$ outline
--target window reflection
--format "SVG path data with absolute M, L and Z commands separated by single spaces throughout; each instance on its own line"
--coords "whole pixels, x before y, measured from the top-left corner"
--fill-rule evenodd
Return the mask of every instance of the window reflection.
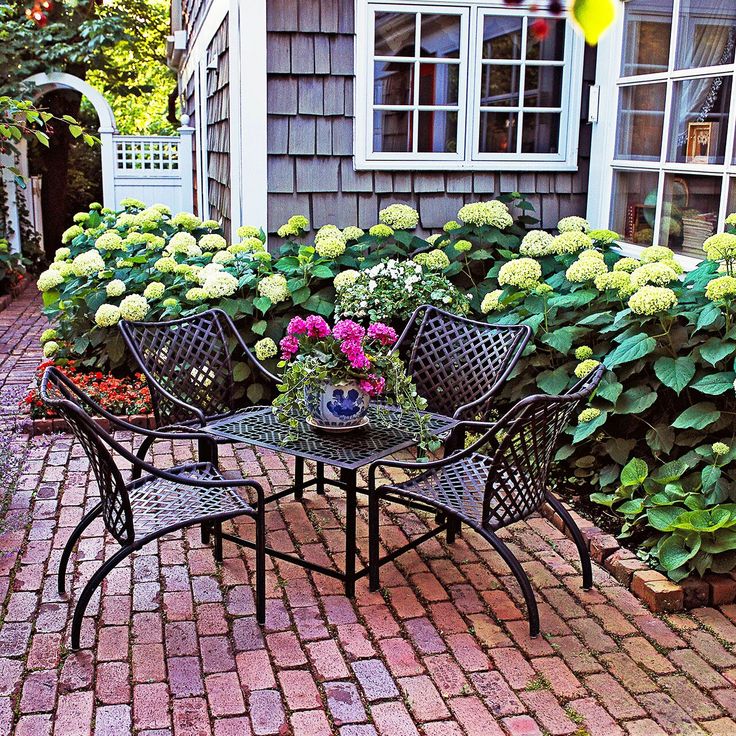
M 669 54 L 673 8 L 673 0 L 632 0 L 625 5 L 625 39 L 622 66 L 622 77 L 668 71 L 669 66 Z

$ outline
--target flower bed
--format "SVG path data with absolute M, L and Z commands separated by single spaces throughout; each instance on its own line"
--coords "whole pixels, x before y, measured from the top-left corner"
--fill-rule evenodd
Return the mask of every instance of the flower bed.
M 267 252 L 265 234 L 251 227 L 240 228 L 240 243 L 226 244 L 214 223 L 129 201 L 124 212 L 114 213 L 94 207 L 78 217 L 52 267 L 39 281 L 49 318 L 55 321 L 57 334 L 45 341 L 45 354 L 78 361 L 81 367 L 122 371 L 130 368 L 115 326 L 119 319 L 164 319 L 219 306 L 234 317 L 261 359 L 273 360 L 289 319 L 302 313 L 348 318 L 365 323 L 378 320 L 401 325 L 415 305 L 426 301 L 493 322 L 529 324 L 536 335 L 499 400 L 511 403 L 533 392 L 560 393 L 603 361 L 608 369 L 591 407 L 582 411 L 557 455 L 560 484 L 591 496 L 608 522 L 642 558 L 674 580 L 733 568 L 736 563 L 736 485 L 731 469 L 736 452 L 733 429 L 736 283 L 736 234 L 724 232 L 707 240 L 705 262 L 686 276 L 673 253 L 664 247 L 645 248 L 639 259 L 621 257 L 611 246 L 618 236 L 607 230 L 594 230 L 579 216 L 561 219 L 557 235 L 531 229 L 530 205 L 516 194 L 501 201 L 469 203 L 441 231 L 423 240 L 411 234 L 419 215 L 403 204 L 382 209 L 379 223 L 367 230 L 326 225 L 310 237 L 306 217 L 294 216 L 278 232 L 287 241 L 276 256 Z M 260 396 L 245 365 L 237 370 L 252 401 Z M 506 204 L 512 204 L 523 214 L 514 221 Z

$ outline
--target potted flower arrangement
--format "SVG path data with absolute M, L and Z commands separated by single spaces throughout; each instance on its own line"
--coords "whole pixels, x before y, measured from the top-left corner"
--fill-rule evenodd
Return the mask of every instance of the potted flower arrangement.
M 428 418 L 420 414 L 426 407 L 426 400 L 419 396 L 398 354 L 392 350 L 398 339 L 394 328 L 379 322 L 372 323 L 366 328 L 349 319 L 340 320 L 331 328 L 321 316 L 311 315 L 306 318 L 294 317 L 287 326 L 287 334 L 280 342 L 282 360 L 279 364 L 283 371 L 279 394 L 273 403 L 280 420 L 296 427 L 300 418 L 305 418 L 315 429 L 330 431 L 353 431 L 368 424 L 367 413 L 371 399 L 380 397 L 382 408 L 392 404 L 416 417 L 421 446 L 431 450 L 432 440 L 427 429 Z

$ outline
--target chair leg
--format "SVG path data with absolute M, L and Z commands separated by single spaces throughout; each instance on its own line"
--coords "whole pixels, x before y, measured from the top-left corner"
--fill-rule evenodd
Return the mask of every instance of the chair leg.
M 145 460 L 146 455 L 152 446 L 156 438 L 149 436 L 144 439 L 141 445 L 136 453 L 136 457 L 141 460 Z M 140 478 L 141 474 L 141 469 L 138 465 L 132 468 L 131 477 L 132 480 L 136 480 Z
M 304 458 L 296 456 L 295 459 L 295 484 L 294 496 L 295 500 L 301 500 L 303 496 L 304 470 Z
M 215 466 L 218 464 L 219 456 L 217 443 L 213 440 L 203 438 L 197 441 L 198 447 L 198 458 L 199 462 L 209 462 Z M 201 541 L 203 545 L 209 545 L 211 540 L 212 527 L 202 523 L 200 531 Z
M 217 522 L 210 527 L 214 537 L 214 548 L 213 553 L 215 561 L 222 564 L 223 558 L 223 550 L 222 527 L 222 522 Z
M 86 528 L 100 515 L 102 508 L 102 504 L 98 502 L 81 520 L 72 532 L 63 550 L 59 564 L 58 575 L 58 590 L 59 594 L 65 593 L 65 577 L 69 559 L 76 543 L 79 539 Z
M 461 528 L 461 524 L 460 520 L 453 517 L 447 517 L 447 524 L 446 539 L 448 544 L 454 544 L 459 533 Z
M 592 566 L 589 551 L 581 532 L 572 517 L 562 503 L 552 493 L 546 492 L 546 500 L 554 510 L 563 520 L 572 535 L 580 556 L 584 589 L 588 590 L 593 587 Z
M 380 552 L 379 502 L 380 498 L 378 493 L 374 489 L 369 495 L 368 507 L 369 521 L 369 590 L 374 591 L 378 590 L 380 586 L 380 568 L 379 564 Z
M 259 624 L 265 624 L 266 612 L 266 597 L 265 538 L 266 533 L 265 518 L 265 510 L 259 507 L 256 517 L 256 552 L 255 556 L 256 568 L 256 617 Z
M 523 568 L 511 551 L 496 535 L 491 532 L 485 531 L 483 535 L 500 555 L 515 577 L 521 588 L 527 608 L 529 620 L 530 635 L 533 639 L 538 636 L 540 630 L 538 610 L 534 592 L 530 582 Z
M 85 586 L 76 604 L 73 616 L 71 638 L 72 636 L 71 648 L 77 651 L 80 647 L 80 638 L 82 621 L 89 601 L 94 592 L 110 571 L 120 562 L 132 552 L 134 548 L 130 546 L 122 548 L 106 561 L 103 564 L 94 574 Z

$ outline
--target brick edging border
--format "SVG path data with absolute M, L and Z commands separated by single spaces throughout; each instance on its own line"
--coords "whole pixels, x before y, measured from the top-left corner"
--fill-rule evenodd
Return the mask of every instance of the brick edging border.
M 736 599 L 736 573 L 726 574 L 707 573 L 704 577 L 690 577 L 679 583 L 673 582 L 638 558 L 634 553 L 620 545 L 614 536 L 605 532 L 580 515 L 565 502 L 565 507 L 570 513 L 582 532 L 592 559 L 603 567 L 617 580 L 647 605 L 655 613 L 674 613 L 703 606 L 717 606 L 733 603 Z M 571 537 L 563 521 L 550 506 L 544 505 L 541 510 L 544 516 L 566 535 Z
M 18 283 L 11 287 L 10 292 L 0 297 L 0 312 L 4 311 L 10 304 L 23 294 L 33 281 L 30 277 L 25 277 Z
M 22 427 L 22 431 L 28 434 L 29 438 L 34 436 L 55 433 L 68 433 L 69 430 L 68 425 L 63 418 L 56 417 L 54 418 L 39 418 L 33 419 L 27 418 Z M 151 413 L 144 415 L 137 415 L 121 416 L 120 419 L 138 427 L 152 429 L 156 429 L 155 418 Z M 109 431 L 111 427 L 109 420 L 97 416 L 95 420 L 104 430 Z

